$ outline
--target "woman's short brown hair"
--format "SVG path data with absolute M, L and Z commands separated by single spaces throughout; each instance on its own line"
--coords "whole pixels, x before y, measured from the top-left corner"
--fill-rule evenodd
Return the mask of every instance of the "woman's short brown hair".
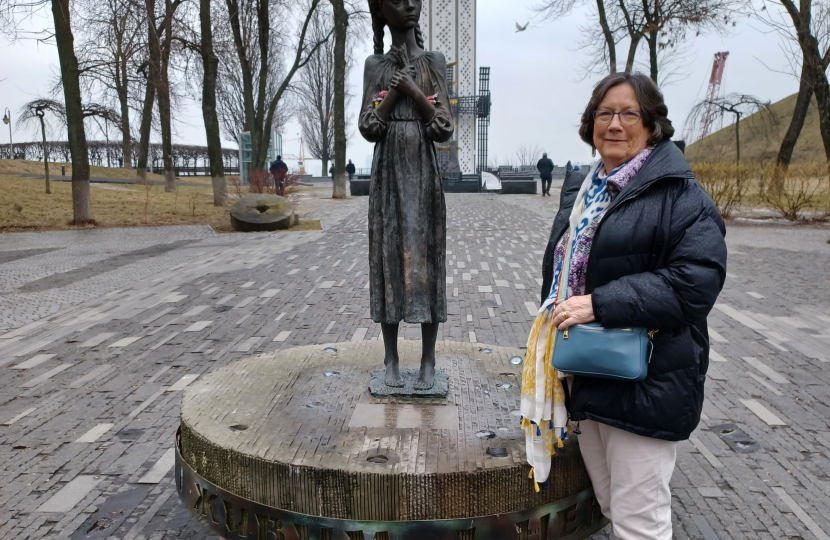
M 640 105 L 644 125 L 649 131 L 648 145 L 653 146 L 662 141 L 670 139 L 675 131 L 667 115 L 668 111 L 662 94 L 651 78 L 640 73 L 631 74 L 625 73 L 614 73 L 605 77 L 595 86 L 590 100 L 582 116 L 579 134 L 582 140 L 593 147 L 594 122 L 593 113 L 598 107 L 608 90 L 620 84 L 627 84 L 632 87 Z

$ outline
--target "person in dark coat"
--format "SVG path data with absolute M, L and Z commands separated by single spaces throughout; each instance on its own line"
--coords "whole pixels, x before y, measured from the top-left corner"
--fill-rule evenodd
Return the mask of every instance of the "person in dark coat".
M 282 194 L 283 192 L 285 177 L 288 171 L 287 165 L 283 162 L 282 158 L 279 154 L 274 162 L 272 162 L 269 169 L 274 181 L 277 194 Z
M 543 157 L 537 162 L 537 169 L 540 173 L 541 181 L 542 179 L 543 196 L 547 195 L 550 196 L 550 189 L 552 181 L 552 174 L 554 167 L 554 163 L 548 158 L 547 153 L 543 153 Z
M 333 163 L 332 164 L 329 170 L 329 174 L 333 179 L 335 172 L 335 167 Z
M 352 181 L 356 172 L 356 170 L 355 166 L 350 159 L 346 167 L 346 172 L 348 175 L 349 181 Z
M 595 321 L 607 328 L 643 327 L 654 331 L 652 356 L 645 381 L 629 382 L 583 376 L 566 377 L 564 389 L 569 420 L 577 423 L 580 449 L 603 513 L 612 521 L 615 539 L 672 539 L 670 478 L 675 465 L 677 441 L 687 440 L 700 421 L 709 356 L 707 317 L 724 285 L 726 270 L 725 226 L 711 198 L 696 180 L 683 154 L 669 138 L 674 133 L 661 92 L 648 76 L 616 73 L 599 82 L 582 117 L 580 137 L 600 153 L 600 159 L 584 180 L 573 174 L 564 183 L 543 264 L 542 309 L 557 329 Z M 562 254 L 571 252 L 566 282 L 569 294 L 557 294 Z M 601 208 L 595 216 L 584 214 L 596 200 Z M 575 247 L 567 249 L 577 223 Z M 590 198 L 607 187 L 601 198 Z

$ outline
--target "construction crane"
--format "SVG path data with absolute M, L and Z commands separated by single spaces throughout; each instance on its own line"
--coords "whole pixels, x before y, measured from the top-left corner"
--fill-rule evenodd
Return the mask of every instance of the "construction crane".
M 299 154 L 284 154 L 282 159 L 298 160 L 299 174 L 302 175 L 306 175 L 306 171 L 304 165 L 305 160 L 304 143 L 304 139 L 302 135 L 298 134 L 298 138 L 285 140 L 284 142 L 288 142 L 299 141 Z M 323 171 L 322 175 L 326 177 L 327 171 Z
M 696 140 L 700 140 L 709 135 L 713 126 L 715 115 L 715 111 L 714 100 L 718 97 L 722 81 L 725 66 L 725 62 L 730 52 L 719 52 L 715 54 L 706 100 L 706 108 L 703 116 L 699 135 Z

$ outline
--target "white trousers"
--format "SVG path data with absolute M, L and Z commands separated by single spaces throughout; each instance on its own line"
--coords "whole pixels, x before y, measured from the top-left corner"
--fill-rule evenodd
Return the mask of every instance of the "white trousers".
M 592 421 L 581 421 L 578 439 L 581 452 L 603 515 L 611 520 L 615 540 L 672 540 L 670 480 L 675 466 L 677 443 L 640 436 L 603 424 Z

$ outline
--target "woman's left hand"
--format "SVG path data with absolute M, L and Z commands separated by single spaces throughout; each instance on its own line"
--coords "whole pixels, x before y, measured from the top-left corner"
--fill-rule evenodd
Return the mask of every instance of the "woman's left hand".
M 574 325 L 587 323 L 595 321 L 595 317 L 592 304 L 592 297 L 590 295 L 572 297 L 557 305 L 553 314 L 553 321 L 559 330 L 563 330 Z
M 411 74 L 409 69 L 400 69 L 393 76 L 389 86 L 402 94 L 406 95 L 413 99 L 420 93 L 422 93 Z

